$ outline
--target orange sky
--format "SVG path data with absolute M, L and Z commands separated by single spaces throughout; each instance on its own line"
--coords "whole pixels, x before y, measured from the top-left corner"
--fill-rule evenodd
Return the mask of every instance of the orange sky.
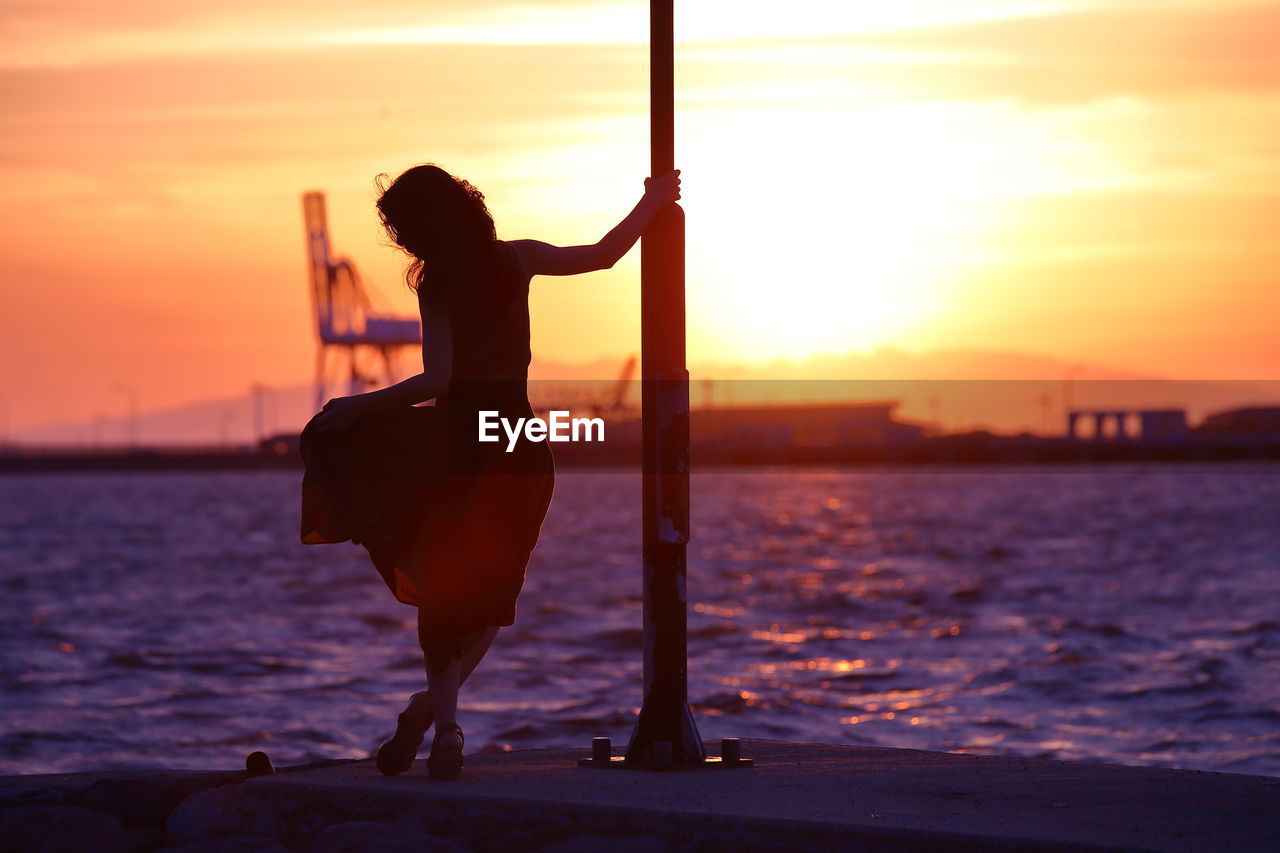
M 1280 373 L 1277 201 L 1280 196 L 1280 3 L 990 0 L 794 0 L 790 3 L 681 0 L 678 11 L 677 148 L 687 210 L 690 363 L 748 363 L 881 348 L 1014 350 L 1175 378 L 1276 379 Z M 387 307 L 413 314 L 399 255 L 385 247 L 375 214 L 373 176 L 433 160 L 484 189 L 502 237 L 593 242 L 632 207 L 647 169 L 647 16 L 643 2 L 554 2 L 537 5 L 384 0 L 369 7 L 333 0 L 118 1 L 42 0 L 0 10 L 0 400 L 11 430 L 125 408 L 114 383 L 132 383 L 147 409 L 309 379 L 315 353 L 299 207 L 303 190 L 326 191 L 336 249 L 354 258 Z M 638 349 L 638 252 L 612 270 L 572 279 L 535 278 L 532 301 L 535 356 L 560 362 L 623 356 Z

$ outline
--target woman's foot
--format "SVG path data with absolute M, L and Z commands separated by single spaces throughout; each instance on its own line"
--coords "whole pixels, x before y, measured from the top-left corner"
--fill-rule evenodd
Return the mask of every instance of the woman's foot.
M 431 752 L 427 760 L 427 767 L 430 778 L 451 780 L 459 778 L 464 762 L 462 752 L 464 744 L 464 736 L 462 730 L 455 722 L 438 725 Z
M 413 694 L 405 711 L 399 714 L 396 731 L 391 738 L 380 746 L 375 755 L 376 766 L 383 775 L 398 775 L 410 769 L 427 730 L 431 724 L 431 698 L 428 692 L 424 691 Z

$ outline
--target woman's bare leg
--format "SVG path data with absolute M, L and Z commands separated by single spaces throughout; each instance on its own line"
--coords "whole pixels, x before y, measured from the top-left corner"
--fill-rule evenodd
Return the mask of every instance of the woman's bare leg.
M 458 690 L 488 651 L 498 631 L 500 626 L 489 626 L 472 645 L 468 647 L 461 658 L 455 658 L 448 670 L 438 676 L 431 675 L 429 665 L 425 665 L 425 626 L 423 622 L 423 609 L 418 608 L 419 641 L 424 651 L 424 667 L 427 671 L 428 689 L 421 704 L 424 708 L 424 732 L 433 725 L 437 716 L 437 695 L 442 720 L 456 722 L 456 711 Z M 414 544 L 400 553 L 399 564 L 413 579 L 416 587 L 420 589 L 425 585 L 418 571 L 423 564 L 421 558 L 421 544 Z
M 460 683 L 465 681 L 481 660 L 487 653 L 501 626 L 491 625 L 486 630 L 474 644 L 468 648 L 461 661 Z
M 456 714 L 460 676 L 460 659 L 454 658 L 442 673 L 431 673 L 430 665 L 426 666 L 433 720 L 437 724 L 437 733 L 441 725 L 456 723 Z
M 456 714 L 458 690 L 488 651 L 501 626 L 489 626 L 483 634 L 467 649 L 462 658 L 455 658 L 449 670 L 440 676 L 432 676 L 426 666 L 429 686 L 425 703 L 425 728 L 429 728 L 436 720 L 436 696 L 440 696 L 441 708 L 448 702 L 449 712 L 447 717 L 441 715 L 441 720 L 456 722 Z M 439 691 L 449 690 L 448 694 Z

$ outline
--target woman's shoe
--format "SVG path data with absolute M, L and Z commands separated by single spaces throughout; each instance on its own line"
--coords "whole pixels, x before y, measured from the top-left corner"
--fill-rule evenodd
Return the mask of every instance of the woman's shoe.
M 404 712 L 399 714 L 396 730 L 392 737 L 378 748 L 375 755 L 376 766 L 383 775 L 398 775 L 410 769 L 430 723 L 425 722 L 426 706 L 430 698 L 428 692 L 419 692 L 414 694 Z
M 464 743 L 463 731 L 455 722 L 438 726 L 433 742 L 431 752 L 427 760 L 427 767 L 430 778 L 452 780 L 460 776 L 464 761 L 462 752 Z M 456 729 L 458 736 L 457 746 L 451 739 L 441 743 L 441 734 Z

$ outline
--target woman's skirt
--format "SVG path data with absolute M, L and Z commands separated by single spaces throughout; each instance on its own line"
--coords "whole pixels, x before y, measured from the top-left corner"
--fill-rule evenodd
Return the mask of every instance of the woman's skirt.
M 553 494 L 554 476 L 551 454 L 545 442 L 520 441 L 510 454 L 505 443 L 479 444 L 470 407 L 441 405 L 404 408 L 365 416 L 342 430 L 316 431 L 314 416 L 301 433 L 299 448 L 305 467 L 302 484 L 301 541 L 308 545 L 348 541 L 364 546 L 384 582 L 397 600 L 419 608 L 419 634 L 432 673 L 440 673 L 490 626 L 512 626 L 527 567 Z

